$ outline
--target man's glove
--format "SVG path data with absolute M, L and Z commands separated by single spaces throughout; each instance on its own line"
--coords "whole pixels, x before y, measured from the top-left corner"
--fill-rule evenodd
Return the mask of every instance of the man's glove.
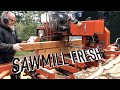
M 13 44 L 13 49 L 16 51 L 21 51 L 22 47 L 19 46 L 19 43 L 15 44 Z

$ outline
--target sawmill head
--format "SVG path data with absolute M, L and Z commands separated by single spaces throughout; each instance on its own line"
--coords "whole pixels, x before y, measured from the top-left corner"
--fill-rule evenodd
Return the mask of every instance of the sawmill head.
M 64 32 L 69 32 L 70 30 L 70 22 L 69 17 L 66 11 L 50 11 L 48 12 L 49 20 L 49 27 L 50 27 L 52 31 L 59 33 Z
M 48 12 L 42 15 L 41 16 L 41 23 L 45 25 L 44 26 L 40 26 L 37 28 L 38 32 L 37 31 L 37 36 L 40 36 L 40 38 L 43 37 L 47 38 L 47 41 L 53 41 L 62 40 L 64 36 L 68 35 L 66 36 L 68 36 L 70 32 L 70 20 L 69 15 L 67 11 L 48 11 Z

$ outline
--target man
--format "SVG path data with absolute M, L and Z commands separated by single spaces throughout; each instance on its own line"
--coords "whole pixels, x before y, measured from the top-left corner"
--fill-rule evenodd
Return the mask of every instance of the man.
M 12 62 L 13 59 L 16 51 L 21 51 L 22 47 L 19 46 L 19 43 L 21 43 L 21 40 L 18 39 L 15 27 L 14 26 L 16 22 L 16 18 L 15 14 L 9 11 L 4 11 L 1 16 L 0 29 L 0 64 L 11 62 Z M 18 75 L 11 75 L 11 79 L 17 79 L 20 74 Z

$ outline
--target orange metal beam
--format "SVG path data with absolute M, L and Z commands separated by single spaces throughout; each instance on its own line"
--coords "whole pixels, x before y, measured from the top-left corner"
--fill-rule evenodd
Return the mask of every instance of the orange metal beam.
M 8 70 L 12 70 L 12 63 L 6 63 L 4 64 L 0 64 L 0 72 L 2 72 Z
M 120 55 L 120 51 L 106 51 L 106 54 L 113 54 L 117 56 L 118 55 Z
M 0 73 L 0 79 L 2 79 L 6 76 L 9 75 L 10 71 L 11 70 L 5 70 L 7 71 L 2 71 L 4 72 Z
M 42 66 L 40 70 L 37 70 L 36 68 L 36 73 L 44 75 L 47 79 L 55 79 L 55 73 L 52 71 L 46 68 L 42 68 Z M 42 78 L 42 76 L 39 77 Z

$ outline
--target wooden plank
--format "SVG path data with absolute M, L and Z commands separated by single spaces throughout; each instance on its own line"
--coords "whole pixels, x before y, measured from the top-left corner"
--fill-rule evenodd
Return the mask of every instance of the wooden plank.
M 68 41 L 49 41 L 45 42 L 41 42 L 27 43 L 20 43 L 20 46 L 24 49 L 22 51 L 36 50 L 39 50 L 37 49 L 41 50 L 46 49 L 55 48 L 66 47 L 68 45 Z M 82 44 L 82 41 L 80 40 L 73 40 L 75 41 L 70 41 L 69 44 L 73 46 L 76 46 L 77 44 L 77 46 Z
M 49 53 L 50 54 L 54 54 L 55 56 L 56 52 L 59 56 L 60 55 L 62 51 L 63 54 L 70 54 L 70 51 L 77 51 L 78 49 L 79 48 L 74 48 L 66 47 L 62 47 L 60 48 L 53 48 L 49 49 L 39 50 L 37 51 L 38 55 L 44 55 L 42 56 L 47 57 Z

